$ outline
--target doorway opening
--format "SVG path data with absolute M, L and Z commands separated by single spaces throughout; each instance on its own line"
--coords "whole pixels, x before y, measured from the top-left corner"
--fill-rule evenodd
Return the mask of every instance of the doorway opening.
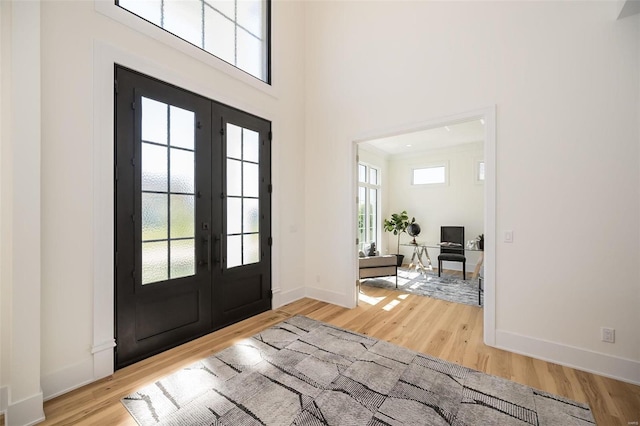
M 354 229 L 359 266 L 361 257 L 369 254 L 388 255 L 404 255 L 397 277 L 377 277 L 372 280 L 363 280 L 359 284 L 395 288 L 397 278 L 399 289 L 406 288 L 409 292 L 484 307 L 485 342 L 491 344 L 495 339 L 495 111 L 493 107 L 434 120 L 414 126 L 362 137 L 354 142 L 355 172 L 355 224 Z M 362 199 L 364 183 L 369 176 L 361 174 L 364 168 L 376 170 L 379 187 L 375 206 Z M 392 214 L 401 215 L 405 210 L 410 223 L 415 217 L 415 224 L 399 236 L 385 230 L 385 220 L 392 220 Z M 438 255 L 444 252 L 442 242 L 453 242 L 461 246 L 453 246 L 464 260 L 456 262 L 444 260 L 439 271 Z M 371 228 L 364 213 L 376 207 L 377 233 L 368 232 Z M 441 233 L 453 226 L 460 241 L 448 241 Z M 369 251 L 371 243 L 375 243 L 376 251 Z M 447 281 L 445 286 L 439 285 L 441 281 Z M 483 292 L 478 288 L 481 281 Z

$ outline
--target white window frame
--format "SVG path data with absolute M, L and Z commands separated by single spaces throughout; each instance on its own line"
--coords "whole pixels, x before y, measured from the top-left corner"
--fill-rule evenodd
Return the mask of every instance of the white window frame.
M 181 38 L 125 9 L 116 5 L 114 0 L 94 0 L 94 6 L 96 11 L 136 31 L 154 39 L 201 62 L 218 70 L 233 78 L 276 98 L 278 94 L 273 85 L 273 76 L 270 76 L 271 84 L 261 80 L 229 63 Z M 277 2 L 271 1 L 271 9 Z M 267 21 L 267 26 L 272 28 L 271 24 Z M 272 38 L 269 33 L 265 39 Z M 272 51 L 268 54 L 273 58 Z
M 413 167 L 411 170 L 411 175 L 410 177 L 411 181 L 411 185 L 415 187 L 428 187 L 449 186 L 449 166 L 448 162 L 439 162 L 437 163 L 432 163 L 417 167 Z M 444 182 L 422 183 L 415 183 L 415 172 L 419 170 L 430 169 L 434 169 L 436 168 L 444 168 Z
M 368 217 L 369 217 L 367 208 L 369 197 L 369 190 L 374 188 L 377 192 L 376 215 L 376 220 L 374 224 L 374 230 L 375 238 L 373 241 L 376 243 L 376 250 L 380 251 L 381 231 L 381 183 L 382 179 L 381 172 L 381 168 L 378 166 L 363 162 L 358 162 L 358 190 L 361 188 L 365 188 L 365 199 L 364 203 L 365 207 L 365 214 L 364 212 L 365 222 L 364 226 L 365 232 L 365 240 L 367 236 L 367 231 L 369 228 Z M 370 169 L 375 169 L 377 172 L 377 178 L 378 184 L 372 184 L 369 182 L 370 176 Z M 359 167 L 363 165 L 366 169 L 366 182 L 360 181 L 359 174 Z M 363 251 L 365 244 L 371 244 L 372 240 L 367 240 L 365 241 L 359 241 L 359 249 Z

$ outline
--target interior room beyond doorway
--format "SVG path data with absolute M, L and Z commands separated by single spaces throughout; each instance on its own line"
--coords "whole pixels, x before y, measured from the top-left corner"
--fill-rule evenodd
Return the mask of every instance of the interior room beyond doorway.
M 470 294 L 463 295 L 460 303 L 481 304 L 478 288 L 478 276 L 482 271 L 485 213 L 485 118 L 473 118 L 423 130 L 358 143 L 358 237 L 360 254 L 369 254 L 372 242 L 378 255 L 403 255 L 404 259 L 398 273 L 399 288 L 410 291 L 409 286 L 418 293 L 438 298 L 438 290 L 421 292 L 417 288 L 421 281 L 430 280 L 441 289 L 455 293 L 453 282 L 466 292 L 475 285 Z M 441 229 L 449 226 L 462 227 L 465 235 L 458 242 L 465 262 L 442 261 L 442 280 L 438 279 L 438 257 L 442 251 L 438 245 L 442 241 Z M 403 211 L 407 212 L 410 221 L 414 218 L 419 227 L 419 234 L 414 237 L 405 232 L 398 236 L 384 230 L 384 220 Z M 386 280 L 395 286 L 395 278 L 377 277 L 368 282 Z M 445 300 L 457 301 L 455 294 L 451 300 L 444 295 Z M 466 266 L 466 274 L 463 278 L 462 267 Z

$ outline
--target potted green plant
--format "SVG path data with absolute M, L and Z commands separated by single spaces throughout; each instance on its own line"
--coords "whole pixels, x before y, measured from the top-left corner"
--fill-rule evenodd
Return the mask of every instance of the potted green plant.
M 410 220 L 408 215 L 406 211 L 402 211 L 401 213 L 396 213 L 392 214 L 390 219 L 385 219 L 383 225 L 385 231 L 391 232 L 398 237 L 397 244 L 397 265 L 401 266 L 403 261 L 404 255 L 399 253 L 400 237 L 401 234 L 406 232 L 408 226 L 415 222 L 415 217 Z

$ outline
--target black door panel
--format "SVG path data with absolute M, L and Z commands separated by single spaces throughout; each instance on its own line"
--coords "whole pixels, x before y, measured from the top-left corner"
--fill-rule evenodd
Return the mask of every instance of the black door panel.
M 269 309 L 271 305 L 270 198 L 270 123 L 187 91 L 116 65 L 116 192 L 115 197 L 116 213 L 116 367 L 119 368 L 239 320 Z

